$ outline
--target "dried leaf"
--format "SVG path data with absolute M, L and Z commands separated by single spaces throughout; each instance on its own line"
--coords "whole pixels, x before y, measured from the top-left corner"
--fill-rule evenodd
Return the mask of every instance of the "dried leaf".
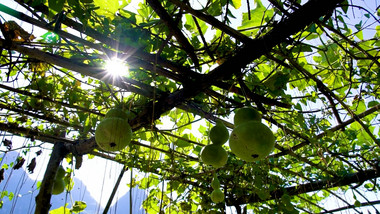
M 7 35 L 12 41 L 29 42 L 35 39 L 35 36 L 31 34 L 30 34 L 26 31 L 14 21 L 8 21 L 3 24 L 4 26 L 5 32 L 9 35 Z
M 21 168 L 23 165 L 25 161 L 25 159 L 21 157 L 19 157 L 18 159 L 17 157 L 16 163 L 13 167 L 13 169 L 17 170 Z
M 77 155 L 75 156 L 74 156 L 76 161 L 75 164 L 75 169 L 79 169 L 82 165 L 83 159 L 81 155 Z
M 8 150 L 11 150 L 12 148 L 12 141 L 8 140 L 9 139 L 4 139 L 3 142 L 4 146 L 6 146 Z
M 27 168 L 30 174 L 31 172 L 31 175 L 34 171 L 36 165 L 36 161 L 34 157 L 32 160 L 27 167 Z
M 4 171 L 5 171 L 3 167 L 0 171 L 0 182 L 4 180 Z

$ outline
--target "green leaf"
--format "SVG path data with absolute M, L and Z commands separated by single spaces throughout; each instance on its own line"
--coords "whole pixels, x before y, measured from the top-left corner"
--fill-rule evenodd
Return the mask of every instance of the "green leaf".
M 199 35 L 200 35 L 198 31 L 197 27 L 192 15 L 188 14 L 185 14 L 186 19 L 186 23 L 184 24 L 185 28 L 191 32 L 193 32 L 193 36 L 195 37 Z M 208 28 L 207 24 L 202 20 L 198 19 L 197 20 L 202 33 L 205 34 Z
M 363 40 L 363 31 L 361 30 L 356 33 L 355 34 L 355 35 L 358 39 Z
M 311 24 L 307 30 L 312 33 L 316 33 L 317 31 L 316 32 L 317 27 L 315 23 L 314 23 L 312 24 Z
M 308 52 L 313 52 L 312 48 L 310 48 L 312 47 L 306 44 L 303 44 L 295 46 L 292 50 L 293 53 Z
M 361 113 L 365 111 L 366 110 L 366 106 L 364 101 L 359 101 L 356 107 L 357 112 Z
M 222 14 L 222 9 L 221 5 L 219 1 L 216 1 L 212 3 L 207 10 L 208 13 L 213 16 L 218 16 Z
M 4 163 L 1 168 L 4 169 L 8 169 L 9 167 L 9 165 L 5 163 Z
M 31 4 L 32 8 L 33 7 L 43 4 L 45 1 L 46 0 L 33 0 Z
M 362 21 L 359 22 L 359 23 L 355 25 L 355 27 L 359 32 L 362 28 Z
M 242 30 L 260 26 L 260 25 L 264 24 L 266 19 L 272 17 L 273 15 L 273 9 L 269 9 L 269 10 L 260 2 L 262 1 L 257 0 L 256 2 L 255 0 L 256 6 L 254 10 L 253 8 L 250 12 L 250 17 L 248 13 L 243 13 L 242 24 L 242 25 L 238 27 L 238 30 Z M 256 29 L 249 31 L 252 32 L 257 31 L 257 29 Z
M 65 176 L 64 179 L 65 184 L 65 188 L 67 191 L 71 191 L 73 189 L 74 185 L 74 180 L 69 176 Z
M 94 5 L 98 6 L 99 8 L 97 12 L 101 15 L 103 15 L 107 17 L 114 17 L 119 8 L 119 0 L 109 0 L 105 1 L 101 0 L 94 0 Z
M 369 101 L 367 105 L 369 109 L 370 108 L 371 108 L 379 104 L 379 102 L 377 101 L 370 101 L 370 103 Z
M 364 186 L 365 188 L 369 190 L 373 189 L 374 185 L 371 183 L 366 183 Z
M 201 125 L 200 125 L 198 129 L 199 132 L 203 135 L 207 135 L 208 133 L 208 129 L 205 127 Z
M 14 193 L 13 192 L 9 192 L 8 197 L 10 202 L 14 197 Z
M 75 202 L 71 210 L 72 212 L 76 213 L 80 213 L 80 212 L 84 211 L 84 210 L 87 206 L 87 204 L 83 201 L 75 201 Z
M 269 198 L 270 196 L 269 192 L 268 192 L 264 190 L 259 190 L 257 193 L 257 194 L 261 200 L 265 200 Z
M 231 0 L 232 5 L 235 9 L 239 9 L 240 8 L 242 4 L 241 5 L 241 0 Z
M 63 8 L 64 4 L 67 1 L 65 0 L 48 0 L 48 2 L 49 8 L 57 12 L 61 12 Z
M 176 142 L 176 145 L 179 147 L 188 147 L 192 145 L 192 144 L 184 140 L 180 139 L 179 138 Z
M 186 20 L 186 22 L 184 26 L 188 31 L 192 32 L 196 31 L 196 25 L 194 21 L 194 19 L 193 19 L 191 14 L 185 14 Z
M 346 1 L 342 2 L 341 6 L 342 5 L 341 9 L 342 8 L 345 14 L 346 13 L 348 12 L 348 7 L 349 5 L 348 0 L 344 0 Z
M 268 88 L 270 92 L 276 95 L 279 95 L 282 89 L 284 89 L 284 88 L 290 77 L 290 75 L 281 71 L 277 72 L 268 78 L 263 84 Z
M 70 212 L 70 208 L 69 210 L 66 206 L 68 205 L 66 203 L 66 205 L 53 210 L 51 210 L 50 209 L 49 214 L 69 214 Z

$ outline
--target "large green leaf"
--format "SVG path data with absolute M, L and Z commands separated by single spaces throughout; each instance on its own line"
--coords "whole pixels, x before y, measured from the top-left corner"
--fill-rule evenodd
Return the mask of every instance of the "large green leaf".
M 125 4 L 128 4 L 124 0 L 121 6 L 119 3 L 121 1 L 117 0 L 109 0 L 105 1 L 99 0 L 94 0 L 94 4 L 98 7 L 99 7 L 98 11 L 99 15 L 103 15 L 107 17 L 114 17 L 119 8 L 126 6 Z
M 241 3 L 242 0 L 231 0 L 231 2 L 233 6 L 235 9 L 239 9 L 240 8 L 242 4 Z
M 252 28 L 258 27 L 266 23 L 267 19 L 273 16 L 273 10 L 271 9 L 268 10 L 261 2 L 260 0 L 256 0 L 255 3 L 255 8 L 250 11 L 249 14 L 246 12 L 243 13 L 242 20 L 242 24 L 237 28 L 240 30 L 248 30 Z M 258 29 L 254 30 L 257 31 L 257 30 Z
M 55 10 L 57 12 L 61 12 L 66 1 L 67 0 L 48 0 L 48 4 L 50 9 Z

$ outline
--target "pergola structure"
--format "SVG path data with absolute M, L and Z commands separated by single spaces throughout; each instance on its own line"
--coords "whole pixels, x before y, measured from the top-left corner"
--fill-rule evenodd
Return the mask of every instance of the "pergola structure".
M 24 8 L 29 12 L 20 12 L 0 2 L 0 15 L 7 14 L 25 25 L 1 19 L 1 37 L 0 130 L 30 139 L 37 144 L 50 143 L 55 145 L 36 200 L 36 213 L 48 213 L 52 187 L 57 168 L 66 156 L 73 157 L 78 171 L 83 155 L 96 155 L 125 165 L 124 171 L 134 168 L 147 174 L 147 179 L 133 181 L 150 191 L 143 207 L 149 213 L 198 213 L 225 212 L 227 207 L 234 207 L 237 213 L 330 213 L 344 210 L 361 213 L 361 205 L 376 210 L 379 200 L 367 197 L 365 192 L 377 192 L 379 188 L 379 91 L 380 79 L 378 7 L 374 2 L 363 4 L 357 1 L 331 0 L 311 0 L 307 1 L 279 0 L 257 1 L 223 0 L 195 1 L 170 0 L 122 1 L 87 1 L 72 0 L 26 1 L 16 0 L 20 8 Z M 273 130 L 276 138 L 275 150 L 265 159 L 255 162 L 242 161 L 230 152 L 227 164 L 217 169 L 203 164 L 199 157 L 202 147 L 209 144 L 208 130 L 217 119 L 221 119 L 231 132 L 234 127 L 231 118 L 235 110 L 245 106 L 253 106 L 263 114 L 263 122 Z M 109 109 L 118 105 L 135 114 L 129 122 L 134 132 L 131 144 L 123 151 L 112 153 L 102 151 L 95 142 L 94 131 L 98 123 Z M 104 65 L 106 60 L 116 56 L 126 61 L 129 67 L 129 75 L 114 77 L 105 72 Z M 210 199 L 210 183 L 215 173 L 218 177 L 225 196 L 224 202 L 215 204 Z M 321 203 L 330 196 L 347 205 L 332 210 L 326 209 Z M 361 196 L 352 201 L 339 196 L 338 191 L 348 189 Z M 26 25 L 45 32 L 41 37 L 35 38 L 32 32 L 19 26 Z M 199 129 L 202 136 L 195 135 L 192 124 L 199 121 L 203 122 Z M 127 7 L 135 3 L 135 12 Z M 172 125 L 170 129 L 164 126 L 165 121 Z M 3 146 L 11 144 L 4 140 Z M 226 143 L 223 148 L 230 150 Z

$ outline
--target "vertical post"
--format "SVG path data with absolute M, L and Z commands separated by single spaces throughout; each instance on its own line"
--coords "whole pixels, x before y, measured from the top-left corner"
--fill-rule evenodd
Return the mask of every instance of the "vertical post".
M 113 199 L 120 184 L 122 178 L 124 174 L 128 169 L 128 167 L 124 166 L 123 167 L 121 171 L 117 181 L 114 187 L 110 197 L 105 208 L 103 212 L 103 214 L 107 214 L 110 207 Z
M 36 205 L 35 214 L 48 214 L 49 210 L 51 206 L 50 202 L 52 194 L 53 185 L 58 167 L 59 167 L 60 163 L 63 159 L 68 153 L 68 150 L 65 148 L 64 143 L 60 142 L 54 145 L 53 150 L 46 169 L 45 172 L 44 177 L 42 181 L 38 195 L 36 197 Z

